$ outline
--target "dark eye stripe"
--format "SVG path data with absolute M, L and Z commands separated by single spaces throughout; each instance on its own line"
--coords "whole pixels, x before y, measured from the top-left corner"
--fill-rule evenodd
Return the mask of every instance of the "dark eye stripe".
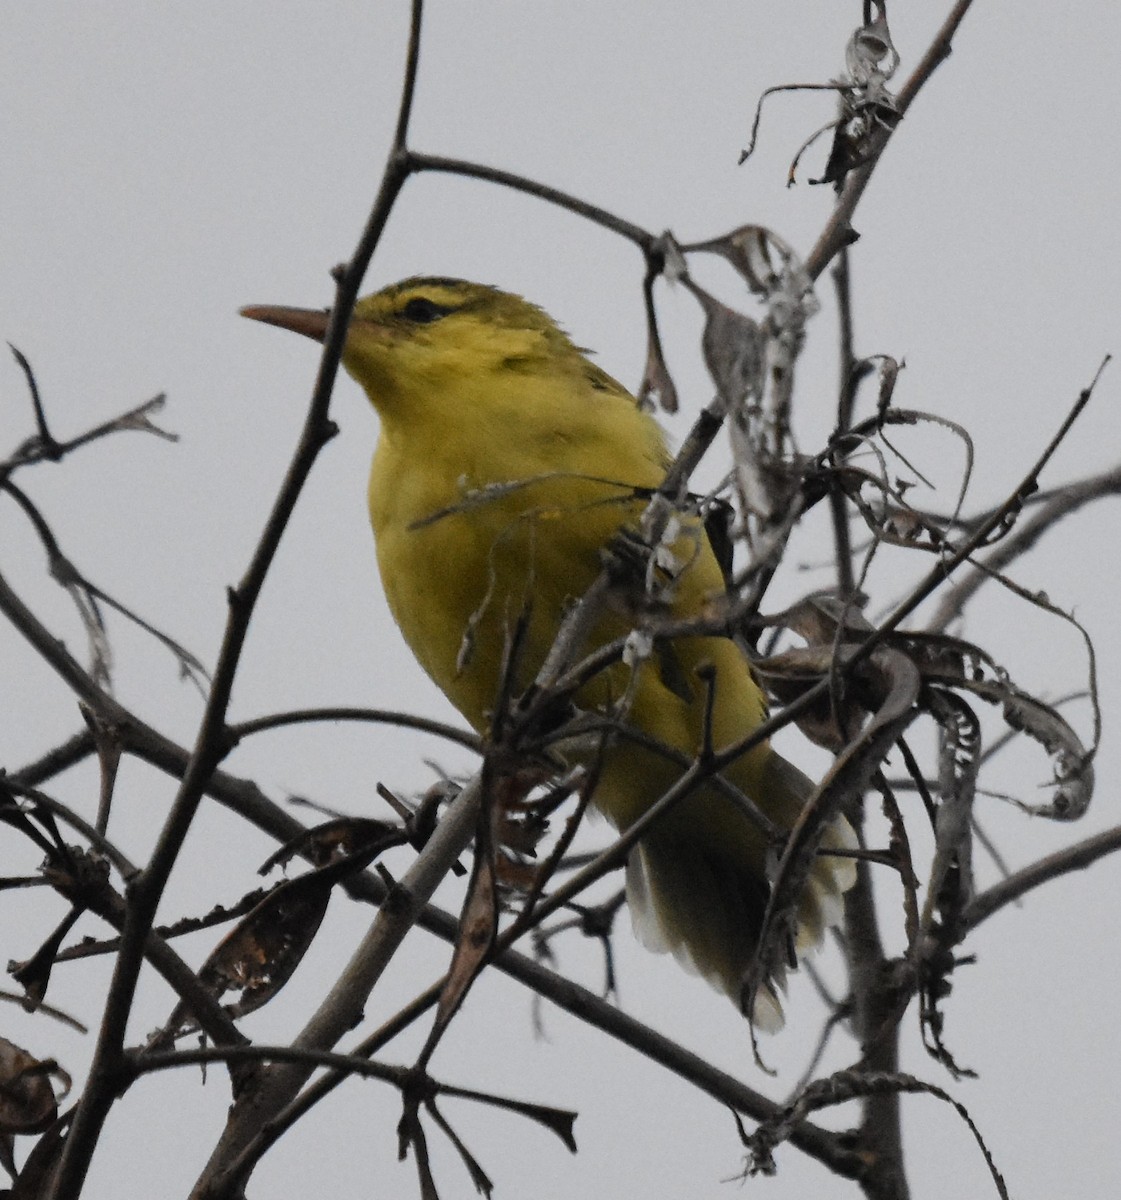
M 453 307 L 439 304 L 432 300 L 425 297 L 412 297 L 399 311 L 399 316 L 408 321 L 419 324 L 425 324 L 432 323 L 454 311 Z

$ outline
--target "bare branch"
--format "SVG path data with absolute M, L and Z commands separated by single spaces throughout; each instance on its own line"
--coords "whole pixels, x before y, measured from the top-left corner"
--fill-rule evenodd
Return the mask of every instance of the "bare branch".
M 1121 849 L 1121 827 L 1115 827 L 1047 856 L 1011 875 L 976 896 L 965 909 L 961 924 L 962 935 L 973 929 L 1001 908 L 1016 901 L 1045 882 L 1091 866 L 1100 859 Z

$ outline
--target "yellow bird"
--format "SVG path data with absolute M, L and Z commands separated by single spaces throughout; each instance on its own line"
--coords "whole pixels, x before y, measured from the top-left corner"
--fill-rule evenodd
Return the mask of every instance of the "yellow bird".
M 663 431 L 622 386 L 594 364 L 539 307 L 495 288 L 449 278 L 411 278 L 358 301 L 347 334 L 342 362 L 374 404 L 381 426 L 367 493 L 381 576 L 392 613 L 420 664 L 477 731 L 487 733 L 511 632 L 520 618 L 527 622 L 514 674 L 517 690 L 534 681 L 565 615 L 600 574 L 604 550 L 621 531 L 635 533 L 652 491 L 662 485 L 669 459 Z M 627 896 L 637 936 L 647 947 L 669 951 L 743 1006 L 742 989 L 769 895 L 767 839 L 733 799 L 709 785 L 689 794 L 647 831 L 627 865 Z M 579 709 L 619 712 L 630 726 L 692 757 L 703 743 L 706 706 L 716 750 L 742 739 L 765 719 L 766 701 L 736 643 L 720 636 L 693 636 L 627 664 L 618 661 L 575 693 Z M 659 612 L 678 619 L 705 615 L 723 594 L 723 575 L 698 519 L 685 517 L 658 558 Z M 621 736 L 605 751 L 593 803 L 623 831 L 680 777 L 683 767 Z M 727 768 L 725 775 L 783 831 L 791 827 L 813 785 L 765 743 Z M 839 897 L 855 876 L 850 859 L 820 856 L 800 905 L 799 950 L 814 944 L 839 914 Z M 631 632 L 656 602 L 640 581 L 629 599 L 613 594 L 582 650 L 587 651 Z M 242 314 L 323 341 L 328 312 L 261 305 Z M 760 1029 L 777 1029 L 782 1019 L 774 980 L 757 994 L 753 1016 Z M 824 839 L 833 849 L 852 845 L 850 828 L 840 820 Z

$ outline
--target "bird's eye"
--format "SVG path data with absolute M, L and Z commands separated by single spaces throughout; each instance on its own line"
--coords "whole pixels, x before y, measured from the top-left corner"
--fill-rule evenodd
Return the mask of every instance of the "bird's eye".
M 405 304 L 399 313 L 402 318 L 412 323 L 423 324 L 433 323 L 454 310 L 448 306 L 441 305 L 425 297 L 414 297 Z

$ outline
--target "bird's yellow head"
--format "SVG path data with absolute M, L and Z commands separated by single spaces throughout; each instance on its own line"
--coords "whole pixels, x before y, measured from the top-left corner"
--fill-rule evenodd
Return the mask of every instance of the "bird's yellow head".
M 485 388 L 488 378 L 545 373 L 589 366 L 580 351 L 544 311 L 518 296 L 484 285 L 443 277 L 413 277 L 357 301 L 349 327 L 342 359 L 347 370 L 364 388 L 383 417 L 391 417 L 405 407 L 416 418 L 418 404 L 438 405 L 470 379 Z M 254 305 L 241 310 L 243 315 L 323 341 L 330 311 Z

